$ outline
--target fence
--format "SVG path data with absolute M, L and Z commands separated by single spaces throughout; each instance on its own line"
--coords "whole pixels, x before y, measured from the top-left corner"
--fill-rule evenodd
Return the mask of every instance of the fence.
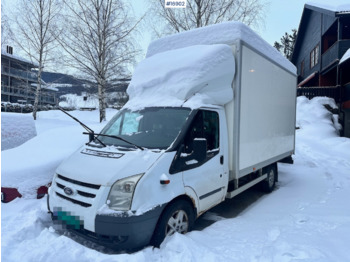
M 297 96 L 305 96 L 310 99 L 311 99 L 317 96 L 324 96 L 329 97 L 334 99 L 336 103 L 342 102 L 341 101 L 341 86 L 330 86 L 328 87 L 305 87 L 297 88 Z

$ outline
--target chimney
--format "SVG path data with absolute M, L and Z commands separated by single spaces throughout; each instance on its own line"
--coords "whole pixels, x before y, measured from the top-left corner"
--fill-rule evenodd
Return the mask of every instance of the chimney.
M 13 47 L 8 45 L 6 47 L 6 51 L 7 53 L 12 55 L 13 53 Z

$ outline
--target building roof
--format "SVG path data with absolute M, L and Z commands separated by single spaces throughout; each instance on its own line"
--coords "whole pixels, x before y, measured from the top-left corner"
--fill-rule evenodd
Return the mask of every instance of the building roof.
M 3 56 L 9 58 L 13 60 L 17 60 L 15 61 L 26 64 L 32 67 L 33 68 L 37 68 L 38 66 L 38 64 L 36 63 L 21 57 L 16 55 L 7 53 L 6 50 L 7 49 L 1 49 L 1 56 Z
M 327 13 L 331 13 L 336 14 L 334 15 L 341 14 L 350 13 L 350 2 L 347 0 L 339 0 L 325 1 L 319 0 L 317 1 L 311 1 L 306 3 L 305 7 L 320 12 Z
M 293 52 L 291 60 L 294 63 L 296 58 L 296 53 L 298 52 L 299 46 L 301 42 L 304 37 L 305 30 L 305 26 L 302 26 L 307 22 L 312 11 L 314 11 L 328 15 L 333 17 L 346 16 L 350 16 L 350 4 L 349 0 L 331 0 L 333 1 L 325 0 L 315 0 L 305 3 L 299 26 L 298 33 Z
M 41 86 L 42 89 L 44 89 L 57 92 L 58 91 L 59 91 L 57 88 L 53 87 L 52 86 L 47 84 L 44 82 L 43 82 Z M 33 87 L 37 87 L 37 84 L 36 83 L 32 83 L 31 86 Z

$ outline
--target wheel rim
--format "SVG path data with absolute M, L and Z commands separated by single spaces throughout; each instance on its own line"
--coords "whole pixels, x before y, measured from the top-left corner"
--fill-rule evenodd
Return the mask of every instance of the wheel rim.
M 268 178 L 268 183 L 270 188 L 273 187 L 275 181 L 273 180 L 275 180 L 274 175 L 274 173 L 272 169 L 269 173 Z
M 188 217 L 185 211 L 181 210 L 176 210 L 169 219 L 167 224 L 166 229 L 165 235 L 168 236 L 169 236 L 177 232 L 182 234 L 187 233 L 188 229 L 189 222 Z

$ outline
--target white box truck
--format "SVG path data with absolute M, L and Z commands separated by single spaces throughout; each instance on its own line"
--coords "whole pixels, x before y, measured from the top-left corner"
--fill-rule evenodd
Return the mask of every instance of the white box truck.
M 296 87 L 296 69 L 288 60 L 246 26 L 238 22 L 229 22 L 193 30 L 163 38 L 151 43 L 146 58 L 136 68 L 127 91 L 130 98 L 129 102 L 113 117 L 99 134 L 90 135 L 90 141 L 62 163 L 56 170 L 48 196 L 48 207 L 53 219 L 64 224 L 76 233 L 105 245 L 127 250 L 137 249 L 150 244 L 159 246 L 165 237 L 177 232 L 185 233 L 190 230 L 197 217 L 227 198 L 231 198 L 258 183 L 267 191 L 272 191 L 278 178 L 277 163 L 293 154 L 295 143 Z

